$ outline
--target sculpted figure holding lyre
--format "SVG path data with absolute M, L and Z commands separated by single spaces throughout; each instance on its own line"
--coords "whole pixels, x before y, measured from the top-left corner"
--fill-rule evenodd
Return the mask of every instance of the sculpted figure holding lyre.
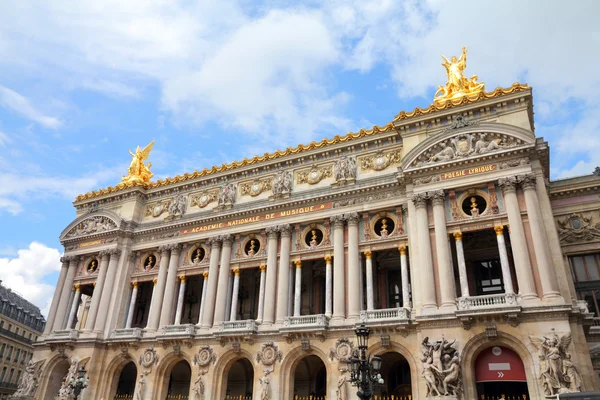
M 153 174 L 150 170 L 152 163 L 144 164 L 144 162 L 148 157 L 154 145 L 154 141 L 150 142 L 143 150 L 138 146 L 135 153 L 129 152 L 132 158 L 128 171 L 128 175 L 122 177 L 122 181 L 125 183 L 133 182 L 148 183 L 153 176 Z

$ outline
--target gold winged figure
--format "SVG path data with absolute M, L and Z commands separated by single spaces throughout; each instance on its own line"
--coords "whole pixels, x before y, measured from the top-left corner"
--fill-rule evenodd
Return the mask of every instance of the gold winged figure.
M 149 154 L 152 149 L 154 144 L 154 140 L 146 146 L 142 151 L 138 145 L 134 155 L 129 149 L 129 152 L 132 158 L 128 171 L 128 175 L 122 177 L 122 183 L 128 183 L 132 182 L 137 183 L 148 183 L 154 174 L 150 171 L 151 163 L 144 164 L 144 161 L 148 159 Z
M 434 96 L 434 103 L 440 105 L 444 104 L 447 100 L 455 100 L 467 95 L 478 94 L 484 89 L 484 82 L 477 82 L 478 78 L 475 74 L 469 79 L 465 78 L 464 73 L 466 66 L 467 48 L 463 46 L 461 57 L 452 56 L 450 61 L 442 54 L 443 61 L 442 65 L 446 68 L 448 79 L 445 87 L 440 85 Z

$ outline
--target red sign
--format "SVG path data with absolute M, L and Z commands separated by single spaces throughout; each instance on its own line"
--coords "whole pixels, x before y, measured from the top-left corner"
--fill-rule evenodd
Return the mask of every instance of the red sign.
M 475 362 L 475 382 L 504 381 L 526 381 L 526 377 L 523 363 L 517 353 L 510 349 L 505 347 L 495 346 L 484 350 L 480 353 Z

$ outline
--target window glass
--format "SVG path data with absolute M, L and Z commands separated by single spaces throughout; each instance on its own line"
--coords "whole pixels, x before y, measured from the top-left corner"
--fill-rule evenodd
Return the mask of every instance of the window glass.
M 588 279 L 585 270 L 585 266 L 583 261 L 583 257 L 579 256 L 573 256 L 575 257 L 571 257 L 572 265 L 574 272 L 576 281 L 580 282 L 583 281 L 587 281 Z
M 590 279 L 591 280 L 598 280 L 600 279 L 600 275 L 598 272 L 597 257 L 594 255 L 586 255 L 585 257 L 585 261 Z

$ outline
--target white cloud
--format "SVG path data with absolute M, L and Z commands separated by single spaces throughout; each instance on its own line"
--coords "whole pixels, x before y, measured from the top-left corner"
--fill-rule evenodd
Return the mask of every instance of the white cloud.
M 17 113 L 47 128 L 55 129 L 61 126 L 62 122 L 57 118 L 45 115 L 41 112 L 24 96 L 9 88 L 0 85 L 0 105 Z
M 82 82 L 81 86 L 87 89 L 98 92 L 110 97 L 121 98 L 139 98 L 140 96 L 139 91 L 132 87 L 120 83 L 102 79 L 90 80 L 92 79 Z
M 0 147 L 2 147 L 11 142 L 11 139 L 8 137 L 9 136 L 1 131 L 0 132 Z
M 17 292 L 29 301 L 38 306 L 41 310 L 43 315 L 47 316 L 55 287 L 53 281 L 52 284 L 44 282 L 45 279 L 53 280 L 58 278 L 53 276 L 61 269 L 60 256 L 60 252 L 56 249 L 48 247 L 40 243 L 32 242 L 27 249 L 22 249 L 18 250 L 18 256 L 11 258 L 0 258 L 0 279 L 3 285 Z

